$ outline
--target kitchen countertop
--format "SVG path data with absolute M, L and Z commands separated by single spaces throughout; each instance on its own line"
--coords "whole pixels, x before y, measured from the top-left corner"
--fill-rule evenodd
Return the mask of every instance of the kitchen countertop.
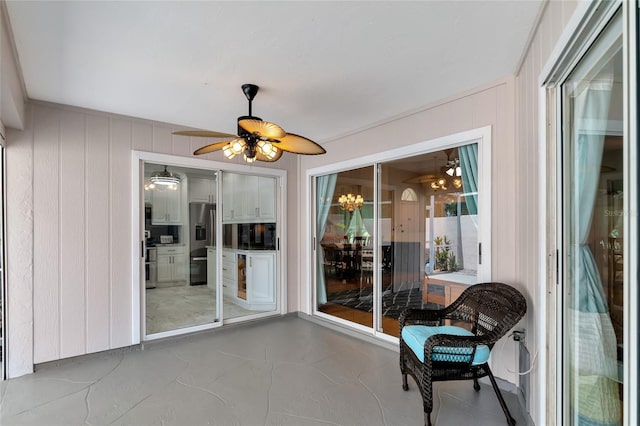
M 148 245 L 148 247 L 164 247 L 181 246 L 185 246 L 185 243 L 156 243 L 158 244 Z

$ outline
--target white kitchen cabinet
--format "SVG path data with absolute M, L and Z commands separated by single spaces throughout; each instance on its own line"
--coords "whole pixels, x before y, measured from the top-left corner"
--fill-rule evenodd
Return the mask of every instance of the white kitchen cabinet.
M 216 260 L 217 253 L 216 249 L 208 246 L 207 251 L 207 287 L 216 290 L 216 270 L 217 258 Z
M 225 174 L 223 180 L 223 222 L 230 223 L 274 222 L 276 217 L 276 179 L 271 177 L 266 177 L 251 175 L 229 174 Z
M 223 249 L 223 268 L 223 293 L 226 300 L 250 310 L 259 311 L 271 311 L 276 309 L 275 253 L 263 251 L 231 250 Z
M 184 246 L 157 246 L 157 282 L 182 281 L 187 281 L 187 258 Z
M 275 310 L 276 306 L 275 289 L 275 253 L 259 253 L 251 252 L 247 257 L 246 277 L 247 285 L 247 301 L 251 309 L 264 310 Z
M 232 223 L 236 217 L 240 214 L 240 211 L 237 204 L 240 203 L 241 199 L 240 195 L 236 193 L 237 189 L 241 186 L 240 181 L 244 175 L 240 175 L 232 173 L 224 173 L 222 186 L 223 188 L 222 202 L 223 222 Z
M 222 265 L 223 287 L 223 294 L 226 299 L 233 300 L 236 298 L 237 288 L 237 263 L 235 251 L 224 249 L 222 255 Z
M 271 222 L 275 222 L 276 211 L 275 207 L 276 191 L 276 178 L 256 176 L 247 176 L 246 185 L 247 190 L 244 208 L 244 218 L 250 221 Z
M 154 189 L 152 196 L 152 225 L 177 224 L 182 224 L 181 205 L 181 187 L 179 184 L 176 189 L 165 188 L 161 189 Z
M 189 202 L 194 202 L 213 203 L 216 199 L 216 181 L 212 178 L 189 178 L 188 182 L 189 190 Z

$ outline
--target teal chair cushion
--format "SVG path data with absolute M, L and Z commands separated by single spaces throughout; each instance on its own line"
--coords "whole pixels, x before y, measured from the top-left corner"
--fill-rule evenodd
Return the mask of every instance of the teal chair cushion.
M 445 334 L 459 336 L 474 336 L 474 334 L 463 328 L 455 326 L 440 326 L 432 327 L 420 325 L 409 325 L 402 328 L 402 338 L 415 354 L 420 361 L 424 363 L 424 345 L 427 339 L 432 336 L 438 334 Z M 435 346 L 432 361 L 451 362 L 468 362 L 473 349 L 466 347 L 449 347 Z M 489 358 L 490 350 L 488 346 L 484 345 L 478 345 L 472 361 L 472 365 L 480 365 L 486 363 Z

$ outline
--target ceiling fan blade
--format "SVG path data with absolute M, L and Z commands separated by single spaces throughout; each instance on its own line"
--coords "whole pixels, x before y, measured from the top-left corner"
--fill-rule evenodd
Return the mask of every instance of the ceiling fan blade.
M 198 130 L 191 130 L 189 131 L 181 131 L 173 132 L 174 135 L 190 136 L 197 137 L 226 138 L 234 138 L 238 136 L 231 134 L 225 133 L 212 131 Z
M 274 162 L 278 160 L 282 157 L 283 153 L 283 151 L 282 150 L 278 150 L 273 158 L 270 158 L 261 153 L 259 149 L 256 153 L 256 160 L 266 162 Z
M 327 151 L 321 146 L 311 140 L 299 135 L 289 133 L 285 136 L 280 138 L 275 138 L 278 143 L 275 143 L 274 146 L 281 150 L 287 151 L 292 153 L 310 155 L 324 154 Z
M 228 141 L 215 142 L 217 143 L 210 144 L 200 148 L 195 151 L 194 150 L 194 155 L 200 155 L 212 152 L 217 151 L 223 148 L 232 141 L 226 140 Z
M 273 138 L 278 139 L 285 136 L 286 132 L 282 128 L 276 124 L 259 120 L 244 119 L 238 121 L 238 125 L 249 133 L 255 133 L 264 138 L 272 139 Z

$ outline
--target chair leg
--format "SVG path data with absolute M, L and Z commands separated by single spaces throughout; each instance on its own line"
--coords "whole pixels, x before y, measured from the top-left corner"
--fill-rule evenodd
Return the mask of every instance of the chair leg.
M 408 391 L 409 387 L 408 386 L 407 375 L 408 374 L 404 373 L 402 375 L 402 388 L 404 391 Z
M 476 392 L 480 391 L 480 386 L 477 377 L 474 377 L 473 381 L 474 381 L 473 387 Z
M 516 422 L 514 418 L 512 417 L 504 399 L 497 385 L 497 383 L 488 365 L 484 366 L 490 379 L 493 388 L 498 398 L 500 404 L 506 417 L 507 421 L 510 426 L 515 426 Z
M 424 415 L 425 422 L 425 426 L 432 426 L 431 418 L 430 417 L 430 413 L 425 412 Z

